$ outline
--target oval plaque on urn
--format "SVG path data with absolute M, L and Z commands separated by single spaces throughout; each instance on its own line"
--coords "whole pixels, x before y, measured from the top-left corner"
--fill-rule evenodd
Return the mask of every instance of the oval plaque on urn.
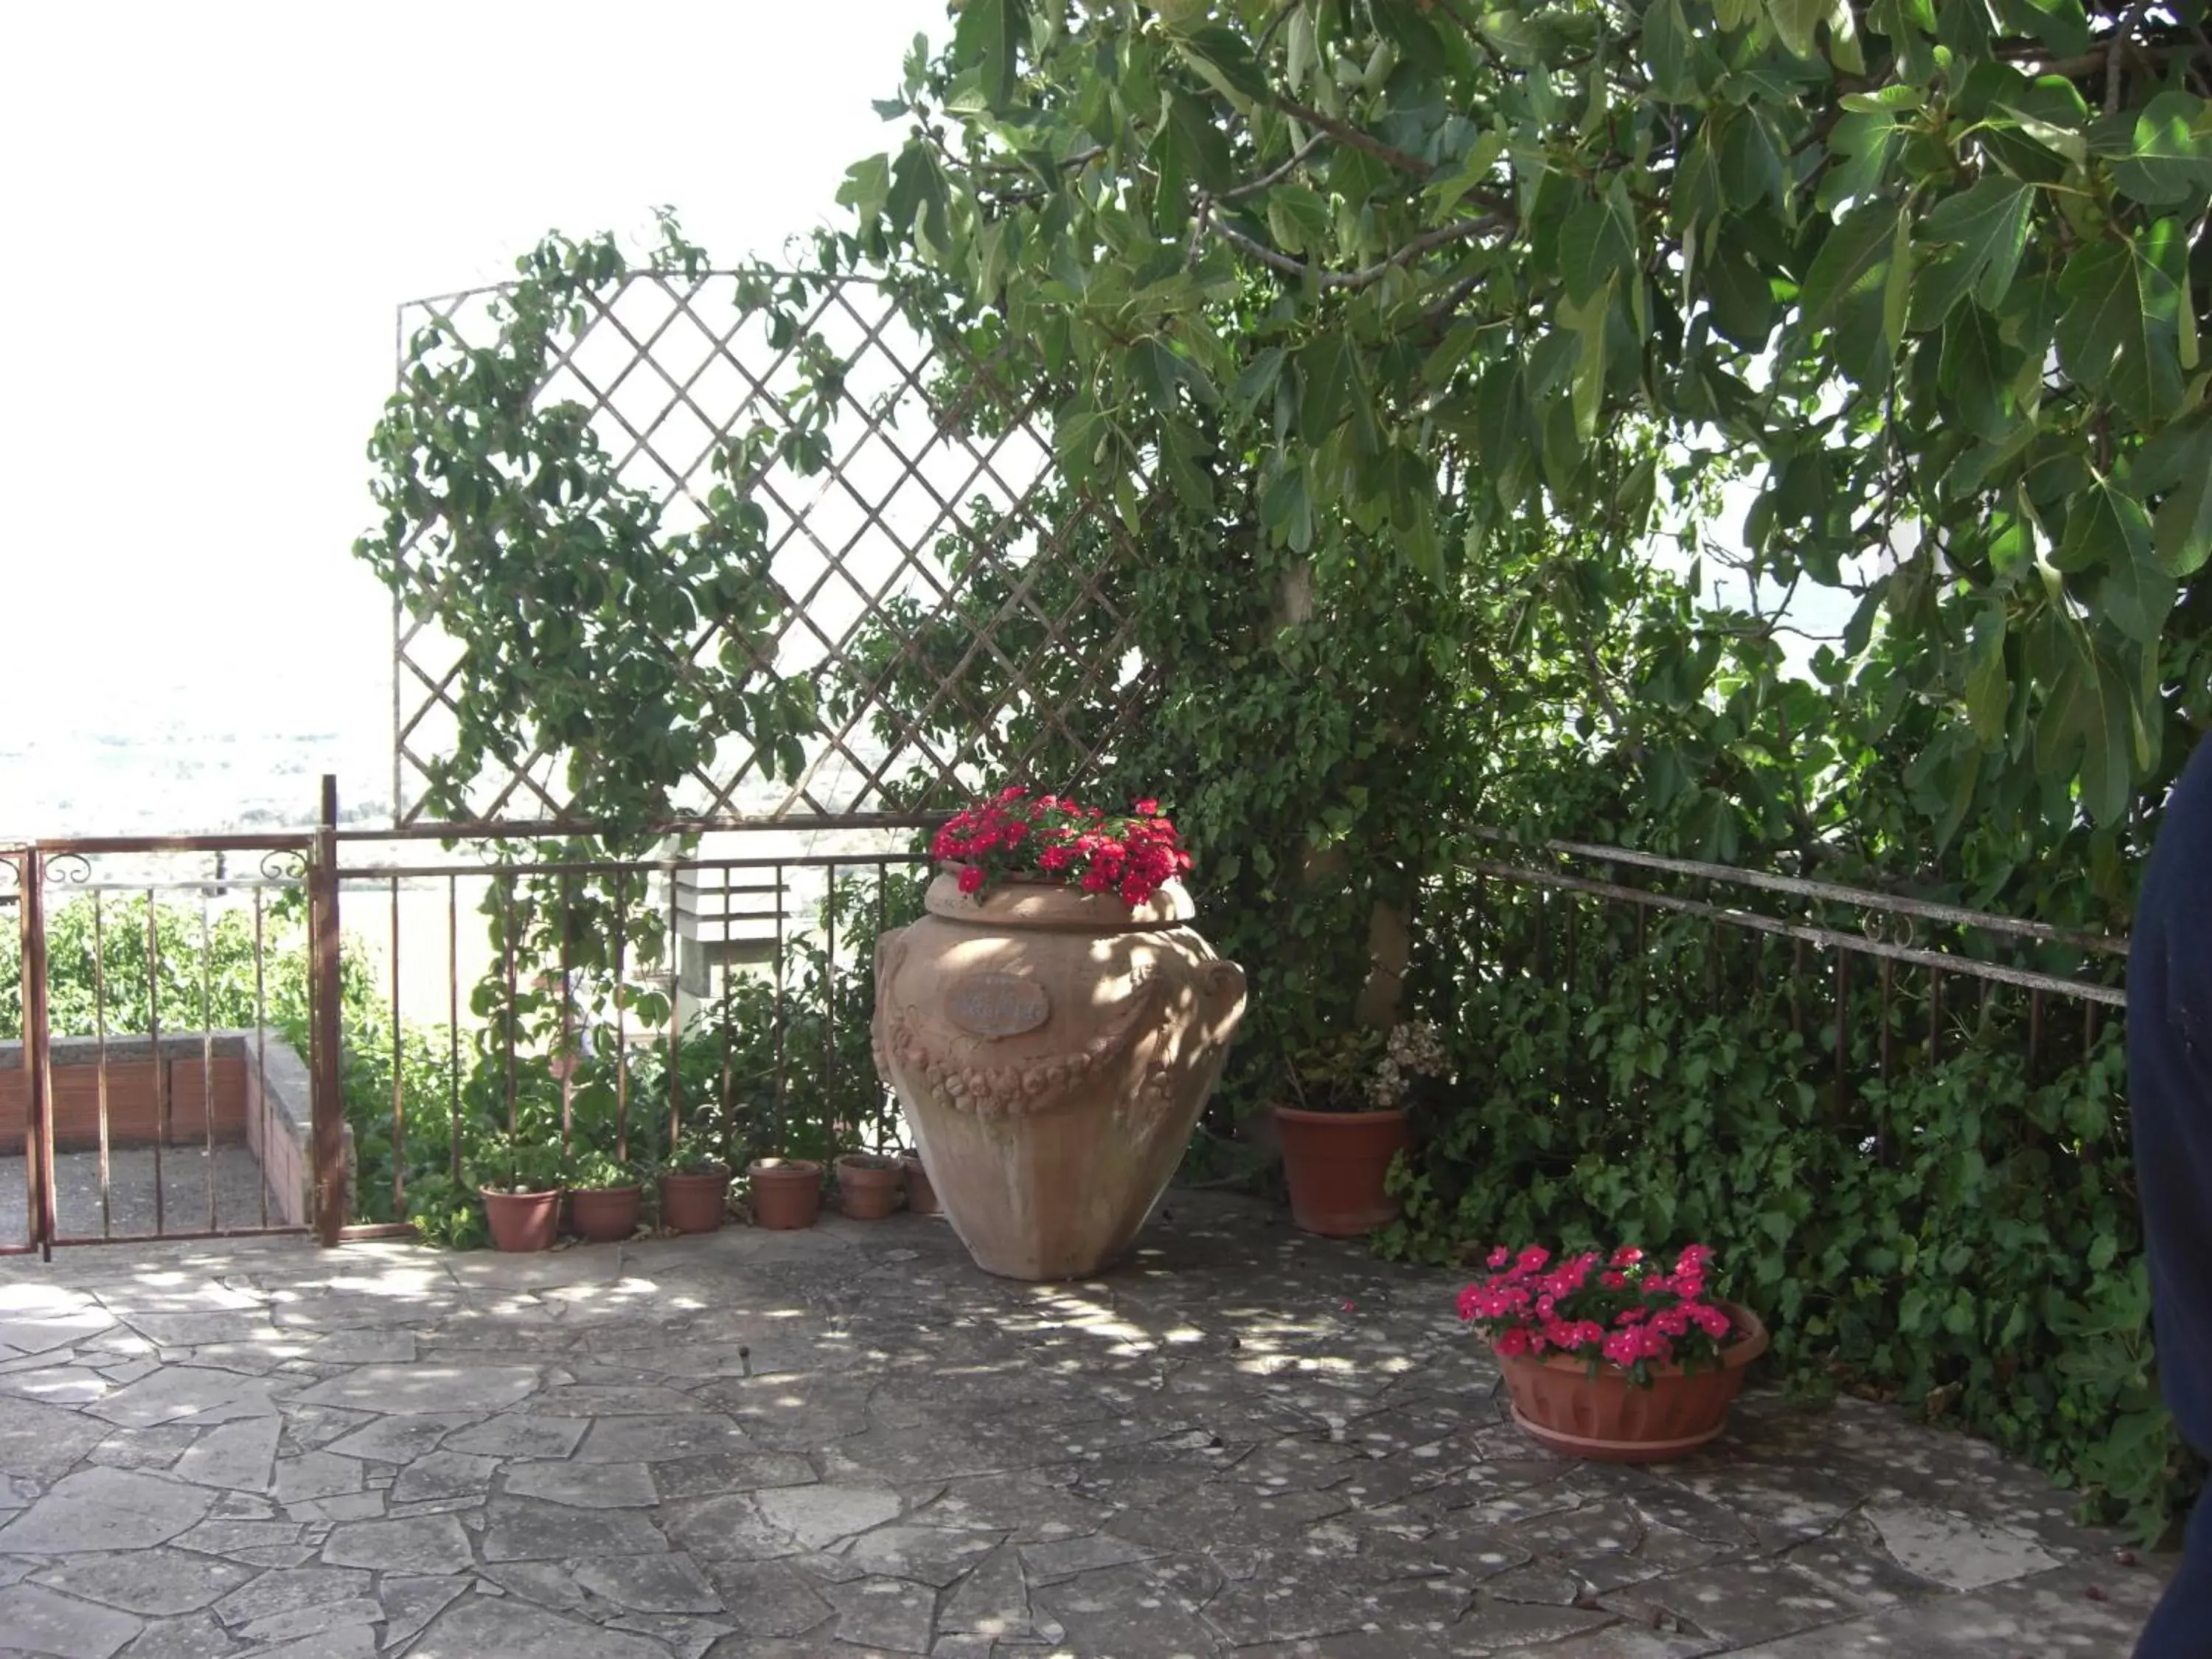
M 993 1038 L 1015 1036 L 1041 1027 L 1049 1017 L 1049 1005 L 1042 987 L 1036 981 L 1009 974 L 981 972 L 956 980 L 947 993 L 946 1009 L 954 1024 L 974 1035 Z

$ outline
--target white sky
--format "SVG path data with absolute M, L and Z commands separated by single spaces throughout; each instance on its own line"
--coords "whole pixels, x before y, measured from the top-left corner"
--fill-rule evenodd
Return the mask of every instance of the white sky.
M 787 237 L 830 216 L 843 169 L 892 138 L 868 103 L 896 93 L 901 60 L 915 32 L 945 33 L 944 0 L 389 0 L 249 4 L 9 4 L 0 34 L 0 722 L 156 724 L 186 702 L 193 726 L 262 730 L 271 719 L 389 732 L 389 599 L 349 547 L 370 519 L 363 444 L 392 377 L 394 307 L 402 300 L 500 279 L 545 229 L 647 234 L 654 204 L 670 203 L 719 262 L 778 251 Z

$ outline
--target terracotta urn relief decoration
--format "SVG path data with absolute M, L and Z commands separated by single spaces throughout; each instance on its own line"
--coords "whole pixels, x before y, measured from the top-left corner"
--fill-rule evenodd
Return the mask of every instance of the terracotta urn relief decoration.
M 963 814 L 938 836 L 933 851 L 953 866 L 931 884 L 922 919 L 878 940 L 873 1034 L 878 1067 L 898 1097 L 943 1212 L 981 1267 L 1004 1276 L 1037 1280 L 1085 1276 L 1111 1263 L 1129 1247 L 1177 1166 L 1244 1010 L 1244 977 L 1237 965 L 1219 960 L 1191 926 L 1191 900 L 1174 878 L 1189 866 L 1168 822 L 1145 801 L 1133 817 L 1109 818 L 1067 802 L 1010 791 Z

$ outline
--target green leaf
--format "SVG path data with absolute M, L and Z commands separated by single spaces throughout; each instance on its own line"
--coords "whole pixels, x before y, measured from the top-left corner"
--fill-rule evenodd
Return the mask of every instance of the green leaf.
M 2023 134 L 2078 167 L 2086 166 L 2087 159 L 2087 140 L 2085 132 L 2059 125 L 2003 102 L 1996 106 L 2012 117 Z
M 1327 199 L 1308 186 L 1293 181 L 1278 185 L 1267 193 L 1267 211 L 1270 231 L 1282 249 L 1295 255 L 1321 252 L 1333 229 L 1334 215 Z
M 1767 12 L 1777 34 L 1787 50 L 1799 58 L 1810 58 L 1814 54 L 1815 29 L 1830 16 L 1831 0 L 1769 0 Z
M 2036 188 L 1989 168 L 1972 187 L 1938 204 L 1924 220 L 1923 228 L 1934 239 L 1959 246 L 1978 301 L 1986 309 L 1996 311 L 2009 289 L 2027 245 L 2030 216 Z
M 1855 208 L 1830 232 L 1808 270 L 1801 295 L 1807 322 L 1816 327 L 1832 322 L 1839 308 L 1850 298 L 1883 292 L 1887 284 L 1901 210 L 1894 202 L 1870 201 Z
M 1581 303 L 1562 302 L 1559 308 L 1562 323 L 1580 338 L 1580 352 L 1576 367 L 1572 396 L 1575 429 L 1583 444 L 1588 445 L 1595 434 L 1605 393 L 1607 329 L 1619 278 L 1610 276 L 1601 289 Z
M 979 66 L 981 88 L 992 109 L 1003 109 L 1012 100 L 1017 73 L 1017 47 L 1028 26 L 1028 0 L 967 0 L 954 30 L 954 53 L 960 61 Z
M 2099 477 L 2071 501 L 2064 535 L 2051 562 L 2061 571 L 2073 573 L 2095 570 L 2117 571 L 2140 561 L 2148 563 L 2151 551 L 2149 526 L 2141 501 L 2107 478 Z
M 1178 49 L 1216 88 L 1239 106 L 1264 103 L 1269 95 L 1266 78 L 1241 32 L 1216 23 L 1174 37 Z
M 1910 212 L 1900 210 L 1896 216 L 1893 237 L 1883 293 L 1883 331 L 1893 357 L 1903 343 L 1911 291 L 1912 257 Z
M 2190 204 L 2200 208 L 2212 188 L 2212 112 L 2203 100 L 2184 92 L 2165 91 L 2154 97 L 2137 117 L 2128 156 L 2112 167 L 2113 180 L 2121 191 L 2137 201 L 2154 207 Z
M 1272 393 L 1280 378 L 1286 358 L 1285 348 L 1269 345 L 1261 349 L 1232 385 L 1230 395 L 1232 403 L 1249 410 Z
M 2207 433 L 2207 441 L 2199 446 L 2199 459 L 2191 475 L 2160 505 L 2154 525 L 2154 547 L 2160 566 L 2172 578 L 2185 579 L 2195 574 L 2212 555 L 2212 433 Z
M 1299 416 L 1304 441 L 1315 445 L 1353 416 L 1358 365 L 1351 345 L 1340 332 L 1330 331 L 1316 339 L 1297 354 L 1300 393 Z
M 1701 92 L 1693 68 L 1693 38 L 1679 0 L 1654 0 L 1644 15 L 1641 43 L 1644 60 L 1650 71 L 1652 96 L 1663 104 L 1686 104 L 1695 102 Z
M 1490 174 L 1505 149 L 1506 134 L 1500 129 L 1484 131 L 1469 148 L 1458 169 L 1432 181 L 1423 193 L 1440 211 L 1451 212 L 1468 192 L 1490 182 Z
M 1752 256 L 1728 238 L 1724 227 L 1714 239 L 1716 247 L 1705 264 L 1704 276 L 1715 329 L 1732 343 L 1752 351 L 1765 346 L 1773 327 L 1777 307 L 1769 277 Z
M 2067 302 L 2055 331 L 2062 364 L 2079 384 L 2109 398 L 2138 428 L 2154 428 L 2180 407 L 2183 392 L 2178 355 L 2177 289 L 2133 241 L 2106 238 L 2075 254 L 2060 276 L 2059 292 Z
M 1922 87 L 1895 82 L 1869 93 L 1844 94 L 1839 100 L 1844 110 L 1863 114 L 1888 114 L 1922 108 L 1925 103 L 1925 94 Z
M 1314 514 L 1302 468 L 1288 465 L 1262 492 L 1261 505 L 1261 520 L 1273 541 L 1286 545 L 1301 555 L 1310 550 L 1314 535 Z
M 1571 213 L 1560 232 L 1559 258 L 1569 298 L 1579 306 L 1601 285 L 1635 269 L 1636 223 L 1621 176 L 1616 173 L 1602 196 L 1583 201 Z
M 1714 10 L 1718 25 L 1724 31 L 1734 32 L 1748 27 L 1759 20 L 1763 9 L 1764 0 L 1715 0 Z
M 850 166 L 834 198 L 838 204 L 851 208 L 863 225 L 871 223 L 880 216 L 890 190 L 890 160 L 887 154 L 878 154 Z
M 2005 649 L 2007 633 L 2006 616 L 2002 605 L 1986 605 L 1977 616 L 1973 632 L 1966 693 L 1970 723 L 1977 738 L 1988 747 L 2002 744 L 2007 730 L 2010 696 Z

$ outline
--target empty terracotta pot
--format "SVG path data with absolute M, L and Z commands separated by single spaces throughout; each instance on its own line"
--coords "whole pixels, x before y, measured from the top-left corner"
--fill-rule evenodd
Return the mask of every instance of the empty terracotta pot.
M 915 1214 L 936 1215 L 941 1213 L 941 1207 L 924 1165 L 918 1158 L 909 1155 L 903 1159 L 908 1210 Z
M 570 1218 L 576 1233 L 587 1243 L 615 1243 L 633 1237 L 638 1227 L 641 1206 L 641 1185 L 632 1184 L 621 1187 L 573 1189 L 570 1194 Z
M 494 1246 L 502 1251 L 527 1252 L 550 1249 L 556 1241 L 562 1193 L 557 1189 L 538 1193 L 514 1193 L 484 1189 L 481 1194 Z
M 821 1204 L 822 1165 L 813 1160 L 779 1159 L 756 1160 L 748 1169 L 755 1222 L 759 1226 L 777 1231 L 811 1228 L 818 1218 Z
M 1687 1373 L 1678 1364 L 1655 1369 L 1650 1388 L 1638 1388 L 1621 1368 L 1602 1363 L 1593 1377 L 1583 1358 L 1567 1355 L 1500 1357 L 1501 1368 L 1513 1401 L 1514 1419 L 1531 1437 L 1561 1455 L 1616 1462 L 1652 1462 L 1675 1460 L 1720 1435 L 1730 1406 L 1743 1387 L 1746 1366 L 1767 1350 L 1769 1334 L 1754 1313 L 1735 1304 L 1719 1303 L 1735 1322 L 1738 1340 L 1722 1352 L 1719 1366 Z
M 843 1212 L 854 1219 L 872 1220 L 887 1218 L 896 1210 L 906 1173 L 898 1160 L 849 1155 L 836 1161 L 838 1185 Z
M 1217 957 L 1192 927 L 1189 896 L 1171 882 L 1133 909 L 1111 893 L 1085 893 L 1053 882 L 1011 881 L 969 896 L 950 872 L 932 883 L 923 919 L 878 939 L 872 1036 L 878 1073 L 896 1090 L 913 1138 L 950 1222 L 981 1267 L 1030 1281 L 1085 1277 L 1113 1262 L 1129 1247 L 1177 1166 L 1244 1009 L 1243 973 Z
M 726 1168 L 718 1168 L 710 1171 L 665 1174 L 660 1182 L 661 1216 L 664 1224 L 681 1233 L 697 1233 L 718 1231 L 724 1219 L 730 1176 Z
M 1401 1204 L 1385 1191 L 1385 1181 L 1393 1159 L 1411 1140 L 1404 1110 L 1345 1113 L 1311 1111 L 1278 1105 L 1274 1109 L 1295 1224 L 1302 1230 L 1326 1237 L 1346 1237 L 1364 1235 L 1397 1219 Z

